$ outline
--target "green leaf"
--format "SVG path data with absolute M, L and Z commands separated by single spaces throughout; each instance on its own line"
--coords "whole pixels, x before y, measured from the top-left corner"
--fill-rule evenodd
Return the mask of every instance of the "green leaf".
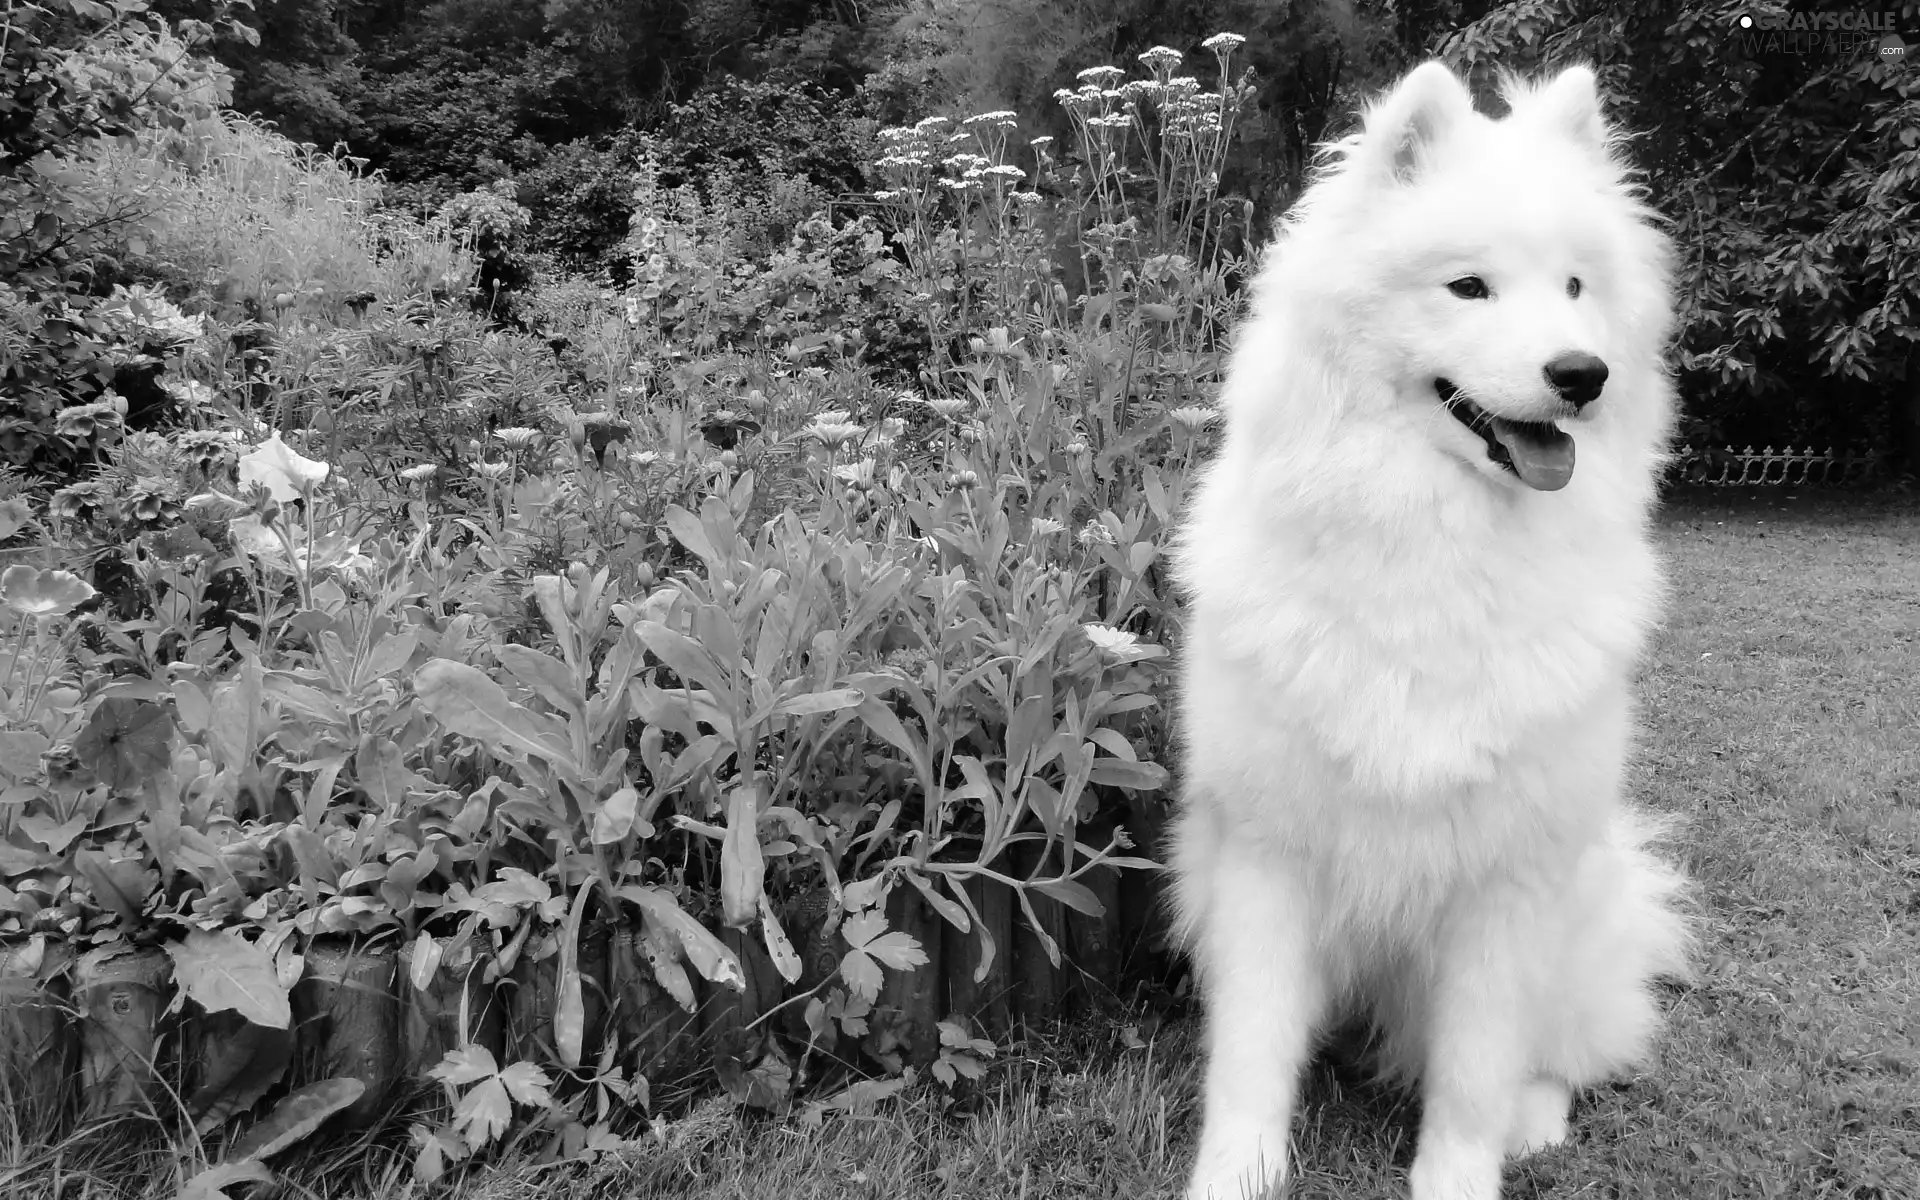
M 929 960 L 920 943 L 909 934 L 902 931 L 893 931 L 875 938 L 864 945 L 862 950 L 886 966 L 903 971 L 926 965 Z
M 512 1102 L 507 1088 L 498 1075 L 485 1078 L 465 1093 L 456 1107 L 452 1124 L 469 1148 L 476 1150 L 484 1147 L 504 1133 L 511 1120 Z
M 292 825 L 287 828 L 284 837 L 293 854 L 300 871 L 302 886 L 322 884 L 334 889 L 339 887 L 339 877 L 335 860 L 318 834 L 300 825 Z
M 903 752 L 907 761 L 914 769 L 923 787 L 929 783 L 929 772 L 925 765 L 924 746 L 919 738 L 908 730 L 893 711 L 880 698 L 868 697 L 857 706 L 858 715 L 868 729 Z
M 731 676 L 701 644 L 655 621 L 643 620 L 634 623 L 632 627 L 645 646 L 679 678 L 683 686 L 700 688 L 712 693 L 715 703 L 723 713 L 729 710 L 734 701 Z M 738 736 L 729 720 L 715 727 L 730 737 Z
M 760 899 L 762 935 L 771 958 L 778 972 L 789 984 L 797 982 L 802 972 L 802 963 L 779 921 L 770 901 L 763 891 Z
M 851 948 L 841 958 L 839 970 L 851 993 L 858 999 L 870 1002 L 877 996 L 882 983 L 881 964 L 900 970 L 907 970 L 924 964 L 929 960 L 917 941 L 903 931 L 886 932 L 887 922 L 883 913 L 869 910 L 849 917 L 841 925 L 841 935 Z
M 1104 916 L 1105 911 L 1103 905 L 1089 888 L 1075 880 L 1065 879 L 1056 879 L 1033 883 L 1039 891 L 1085 914 L 1096 917 Z
M 246 1183 L 271 1183 L 275 1178 L 274 1173 L 257 1161 L 243 1160 L 216 1164 L 187 1180 L 175 1195 L 176 1200 L 232 1200 L 232 1196 L 224 1189 Z
M 561 934 L 556 1005 L 553 1019 L 555 1047 L 563 1065 L 570 1070 L 579 1066 L 583 1049 L 585 1013 L 578 955 L 580 930 L 587 902 L 596 883 L 591 876 L 578 890 Z
M 921 894 L 936 911 L 960 932 L 965 933 L 971 930 L 971 922 L 965 909 L 954 901 L 940 894 L 935 885 L 917 871 L 910 870 L 905 873 L 905 877 Z
M 508 643 L 495 646 L 495 657 L 522 684 L 562 711 L 577 716 L 581 716 L 584 697 L 580 696 L 571 668 L 559 659 L 526 646 Z
M 165 949 L 173 961 L 176 983 L 207 1012 L 234 1011 L 253 1023 L 277 1029 L 289 1028 L 291 1016 L 287 989 L 280 983 L 271 954 L 232 931 L 191 930 L 182 941 L 168 944 Z
M 1138 761 L 1138 757 L 1128 739 L 1117 730 L 1109 727 L 1099 727 L 1088 732 L 1087 737 L 1115 757 L 1128 761 Z
M 447 659 L 435 659 L 422 666 L 413 677 L 416 695 L 430 714 L 451 732 L 474 738 L 492 749 L 534 756 L 579 776 L 582 769 L 573 761 L 562 730 L 554 722 L 513 703 L 497 683 L 477 668 Z
M 870 1002 L 877 997 L 883 982 L 882 972 L 876 961 L 858 948 L 847 951 L 839 963 L 839 973 L 854 996 Z
M 764 882 L 764 861 L 757 830 L 760 790 L 757 779 L 750 779 L 731 788 L 726 798 L 727 822 L 721 857 L 721 892 L 723 919 L 732 928 L 744 928 L 755 920 L 761 906 Z
M 367 656 L 356 675 L 356 685 L 362 687 L 404 668 L 417 648 L 420 636 L 418 629 L 411 627 L 383 638 Z
M 174 724 L 167 710 L 161 705 L 135 700 L 112 698 L 102 701 L 75 742 L 74 751 L 109 786 L 121 792 L 136 792 L 147 779 L 168 768 L 171 762 Z
M 223 1033 L 219 1049 L 207 1057 L 199 1084 L 186 1098 L 186 1106 L 194 1118 L 194 1132 L 204 1136 L 228 1123 L 232 1118 L 251 1109 L 259 1100 L 280 1083 L 293 1061 L 297 1042 L 294 1031 L 244 1023 Z M 292 971 L 282 973 L 281 978 L 298 977 Z
M 510 1095 L 519 1103 L 530 1106 L 545 1106 L 551 1104 L 550 1079 L 532 1062 L 520 1061 L 510 1065 L 499 1073 L 499 1078 Z
M 779 701 L 771 708 L 770 716 L 807 716 L 838 711 L 858 706 L 866 699 L 866 693 L 857 688 L 841 688 L 827 691 L 804 692 Z
M 248 1129 L 227 1148 L 226 1155 L 229 1162 L 266 1158 L 299 1142 L 315 1131 L 331 1116 L 357 1102 L 365 1090 L 365 1084 L 358 1079 L 340 1078 L 320 1081 L 295 1090 L 275 1105 L 272 1111 Z
M 673 538 L 703 561 L 711 578 L 726 578 L 728 565 L 721 558 L 698 517 L 684 507 L 675 505 L 669 507 L 665 515 L 665 522 Z
M 619 789 L 599 805 L 595 811 L 591 839 L 596 846 L 619 842 L 633 831 L 638 810 L 638 792 L 633 786 L 627 786 Z M 645 837 L 651 833 L 651 826 L 642 833 Z
M 1166 786 L 1168 779 L 1167 771 L 1153 762 L 1131 762 L 1109 757 L 1094 760 L 1087 777 L 1091 783 L 1133 790 L 1157 790 Z
M 478 1044 L 470 1043 L 448 1051 L 440 1062 L 428 1071 L 429 1076 L 449 1085 L 459 1087 L 497 1075 L 499 1071 L 497 1061 L 489 1050 Z
M 733 951 L 681 908 L 672 894 L 652 885 L 627 885 L 618 889 L 616 895 L 637 905 L 651 924 L 677 941 L 688 959 L 705 978 L 744 993 L 746 982 L 743 970 Z

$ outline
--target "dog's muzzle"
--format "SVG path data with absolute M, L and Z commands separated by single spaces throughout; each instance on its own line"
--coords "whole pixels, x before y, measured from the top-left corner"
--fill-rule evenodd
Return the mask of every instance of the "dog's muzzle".
M 1565 487 L 1572 477 L 1575 460 L 1574 439 L 1553 423 L 1516 421 L 1493 415 L 1467 397 L 1447 379 L 1435 379 L 1434 388 L 1447 412 L 1487 444 L 1489 459 L 1507 469 L 1528 486 L 1540 491 L 1554 491 Z M 1599 395 L 1599 383 L 1593 383 L 1592 394 L 1576 401 L 1562 388 L 1560 394 L 1578 407 Z M 1603 363 L 1599 363 L 1599 382 L 1604 383 L 1606 369 Z

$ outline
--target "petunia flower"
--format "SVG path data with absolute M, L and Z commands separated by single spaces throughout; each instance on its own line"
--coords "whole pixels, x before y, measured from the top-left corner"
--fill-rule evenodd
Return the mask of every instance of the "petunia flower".
M 70 572 L 54 569 L 43 570 L 24 564 L 8 567 L 0 576 L 0 602 L 26 616 L 43 617 L 65 613 L 96 595 L 96 590 L 88 583 Z
M 241 457 L 238 464 L 240 485 L 245 488 L 257 483 L 265 487 L 275 500 L 283 503 L 298 499 L 327 478 L 331 468 L 327 463 L 303 457 L 284 442 L 276 431 L 252 452 Z

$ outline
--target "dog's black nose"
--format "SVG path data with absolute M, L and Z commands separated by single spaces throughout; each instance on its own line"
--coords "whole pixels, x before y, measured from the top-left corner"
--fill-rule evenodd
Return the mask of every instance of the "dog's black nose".
M 1556 357 L 1545 366 L 1544 372 L 1549 382 L 1561 396 L 1578 409 L 1598 398 L 1609 375 L 1607 364 L 1597 356 L 1582 352 L 1571 352 Z

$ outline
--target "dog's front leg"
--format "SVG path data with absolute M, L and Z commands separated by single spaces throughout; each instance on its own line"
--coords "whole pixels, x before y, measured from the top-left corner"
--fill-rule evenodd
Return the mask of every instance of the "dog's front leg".
M 1502 1161 L 1515 1116 L 1515 1104 L 1527 1081 L 1529 1068 L 1531 974 L 1528 953 L 1542 933 L 1539 915 L 1544 907 L 1512 885 L 1497 885 L 1459 905 L 1442 929 L 1429 1000 L 1422 1119 L 1411 1177 L 1412 1200 L 1499 1200 Z
M 1196 945 L 1207 1020 L 1202 1134 L 1188 1200 L 1258 1200 L 1277 1195 L 1286 1175 L 1289 1130 L 1300 1077 L 1326 998 L 1326 986 L 1311 935 L 1310 896 L 1288 865 L 1275 862 L 1252 847 L 1222 845 L 1197 888 L 1206 897 Z

